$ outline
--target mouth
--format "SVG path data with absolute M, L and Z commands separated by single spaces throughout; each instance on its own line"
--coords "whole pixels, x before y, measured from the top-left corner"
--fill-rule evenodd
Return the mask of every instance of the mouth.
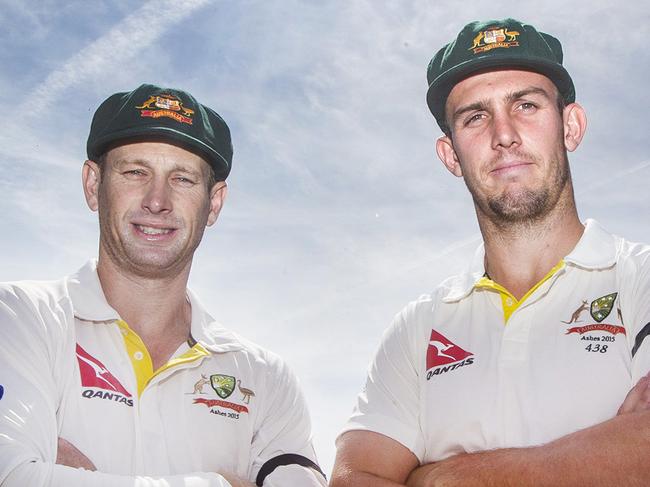
M 136 228 L 146 235 L 163 235 L 171 233 L 174 229 L 164 228 L 158 228 L 141 225 L 135 224 Z
M 511 173 L 528 168 L 529 166 L 533 165 L 532 163 L 523 161 L 515 161 L 507 163 L 501 164 L 490 171 L 493 173 L 499 175 L 503 175 Z
M 174 228 L 163 227 L 153 226 L 146 225 L 133 223 L 133 227 L 137 233 L 143 238 L 149 241 L 161 241 L 165 240 L 169 238 L 175 233 L 176 229 Z

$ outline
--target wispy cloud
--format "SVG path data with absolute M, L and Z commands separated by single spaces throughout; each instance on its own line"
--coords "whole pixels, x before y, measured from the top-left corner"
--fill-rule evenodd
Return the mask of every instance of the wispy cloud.
M 648 16 L 646 4 L 638 0 L 620 8 L 609 0 L 576 0 L 570 20 L 556 14 L 566 6 L 564 0 L 551 0 L 544 5 L 506 0 L 465 2 L 463 10 L 450 0 L 400 2 L 305 0 L 218 2 L 214 0 L 89 2 L 46 2 L 37 8 L 12 0 L 0 14 L 1 99 L 6 115 L 0 135 L 0 232 L 0 278 L 54 277 L 73 270 L 77 263 L 96 251 L 98 225 L 80 195 L 79 172 L 89 120 L 100 98 L 147 80 L 185 88 L 226 117 L 234 132 L 235 162 L 228 202 L 218 224 L 207 232 L 193 266 L 191 285 L 223 324 L 283 355 L 301 377 L 312 406 L 319 452 L 327 472 L 334 458 L 333 439 L 348 414 L 381 331 L 399 308 L 463 266 L 479 239 L 472 202 L 462 182 L 449 175 L 435 157 L 434 142 L 439 132 L 424 103 L 426 64 L 435 51 L 471 19 L 517 16 L 561 37 L 579 96 L 590 116 L 590 130 L 579 151 L 570 155 L 580 209 L 625 236 L 635 231 L 644 240 L 642 218 L 650 204 L 644 178 L 649 170 L 644 109 L 649 61 L 642 27 Z
M 581 196 L 590 194 L 600 187 L 612 186 L 615 180 L 624 179 L 636 174 L 650 167 L 650 161 L 644 161 L 630 167 L 606 173 L 603 177 L 593 182 L 586 186 L 583 186 L 576 191 L 576 195 Z
M 172 26 L 179 23 L 198 9 L 210 3 L 213 0 L 185 0 L 181 2 L 173 0 L 151 0 L 109 30 L 107 34 L 96 40 L 82 49 L 69 59 L 58 69 L 50 73 L 40 85 L 26 98 L 28 105 L 18 113 L 27 113 L 33 116 L 41 113 L 56 99 L 55 95 L 83 82 L 92 79 L 98 79 L 106 76 L 126 61 L 134 57 L 145 48 L 153 43 Z M 37 109 L 34 108 L 32 100 L 39 100 Z

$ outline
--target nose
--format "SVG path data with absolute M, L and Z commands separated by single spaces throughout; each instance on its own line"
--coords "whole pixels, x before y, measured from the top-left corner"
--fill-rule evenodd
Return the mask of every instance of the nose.
M 145 194 L 142 201 L 142 208 L 153 214 L 166 213 L 171 212 L 172 208 L 171 188 L 166 179 L 157 177 L 152 179 L 149 183 Z
M 509 148 L 514 145 L 519 145 L 521 141 L 515 122 L 510 114 L 505 112 L 493 113 L 493 120 L 492 127 L 493 133 L 492 140 L 492 145 L 493 149 L 504 148 Z

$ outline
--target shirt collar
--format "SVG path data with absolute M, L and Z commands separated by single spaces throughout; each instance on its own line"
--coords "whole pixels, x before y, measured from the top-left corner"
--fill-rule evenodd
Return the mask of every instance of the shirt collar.
M 615 265 L 618 254 L 618 238 L 609 233 L 594 220 L 588 218 L 585 222 L 585 230 L 580 240 L 573 250 L 564 259 L 568 264 L 572 264 L 579 267 L 592 270 L 606 269 Z
M 239 336 L 233 332 L 225 328 L 210 315 L 193 292 L 187 288 L 187 294 L 190 301 L 192 310 L 191 333 L 193 338 L 209 350 L 216 353 L 241 350 L 244 346 Z
M 119 314 L 106 301 L 97 272 L 97 259 L 92 259 L 74 274 L 66 277 L 66 283 L 74 310 L 75 317 L 83 322 L 92 323 L 111 323 L 120 319 Z M 192 309 L 191 334 L 193 338 L 207 349 L 215 353 L 240 350 L 245 347 L 238 336 L 221 325 L 208 313 L 194 294 L 188 288 L 187 293 Z
M 74 309 L 75 317 L 86 322 L 111 322 L 120 319 L 119 315 L 106 301 L 97 272 L 97 259 L 92 259 L 74 274 L 66 278 L 66 282 L 68 290 Z
M 442 298 L 443 302 L 447 303 L 459 301 L 469 295 L 473 289 L 477 281 L 485 275 L 484 260 L 485 255 L 484 244 L 485 243 L 481 242 L 475 252 L 465 272 L 459 275 L 454 276 L 445 281 L 443 284 L 444 289 Z
M 616 262 L 618 250 L 616 237 L 604 230 L 595 220 L 587 219 L 584 224 L 586 229 L 575 247 L 564 259 L 566 264 L 592 270 L 605 269 L 613 266 Z M 470 294 L 478 281 L 485 273 L 484 262 L 485 252 L 483 242 L 477 249 L 467 269 L 464 273 L 449 279 L 442 284 L 444 289 L 442 299 L 446 303 L 459 301 Z

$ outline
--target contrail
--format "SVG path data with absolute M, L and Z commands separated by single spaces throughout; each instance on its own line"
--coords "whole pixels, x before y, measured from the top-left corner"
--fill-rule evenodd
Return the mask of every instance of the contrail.
M 50 73 L 43 82 L 26 98 L 27 102 L 18 113 L 27 113 L 31 115 L 38 115 L 56 100 L 56 95 L 71 87 L 91 79 L 99 79 L 105 76 L 126 60 L 134 57 L 161 36 L 167 29 L 180 22 L 198 9 L 212 1 L 212 0 L 151 0 L 118 23 L 105 35 L 96 40 L 71 57 L 58 69 Z M 33 101 L 38 99 L 38 105 Z
M 650 167 L 650 161 L 645 161 L 636 165 L 624 170 L 619 171 L 612 175 L 608 175 L 608 177 L 594 183 L 582 189 L 575 194 L 580 195 L 593 192 L 596 189 L 600 187 L 611 183 L 612 180 L 616 179 L 620 179 L 631 175 L 649 167 Z

